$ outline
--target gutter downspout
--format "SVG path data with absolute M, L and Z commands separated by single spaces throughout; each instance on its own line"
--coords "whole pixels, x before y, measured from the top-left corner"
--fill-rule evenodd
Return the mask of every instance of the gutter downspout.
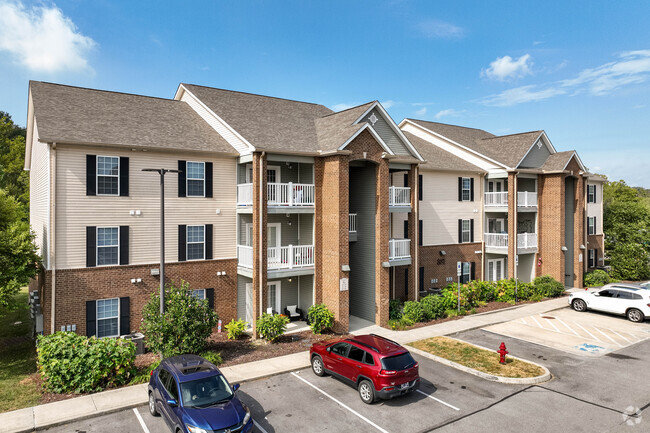
M 263 312 L 263 277 L 262 279 L 261 274 L 263 267 L 263 262 L 264 256 L 263 251 L 263 201 L 264 181 L 263 159 L 265 156 L 266 151 L 263 151 L 260 156 L 259 171 L 259 216 L 259 255 L 258 253 L 259 261 L 260 276 L 259 280 L 259 307 L 260 317 Z
M 55 307 L 56 299 L 56 256 L 55 252 L 56 226 L 56 142 L 51 143 L 52 148 L 51 165 L 52 163 L 51 174 L 51 191 L 50 191 L 52 214 L 51 212 L 50 243 L 50 255 L 51 277 L 51 319 L 50 334 L 55 333 L 55 317 L 56 311 Z
M 485 231 L 486 233 L 485 224 L 485 190 L 486 174 L 479 172 L 481 185 L 480 186 L 480 191 L 481 197 L 480 201 L 481 205 L 480 212 L 480 220 L 481 240 L 482 238 L 481 247 L 481 280 L 485 280 L 485 261 L 486 263 L 485 254 Z
M 514 277 L 516 281 L 518 278 L 518 172 L 515 172 L 514 181 L 514 188 L 513 197 L 515 210 L 514 215 L 514 252 L 515 256 L 514 265 Z

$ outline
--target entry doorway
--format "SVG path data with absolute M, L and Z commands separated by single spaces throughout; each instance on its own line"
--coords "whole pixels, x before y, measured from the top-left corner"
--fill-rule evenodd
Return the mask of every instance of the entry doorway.
M 505 224 L 505 219 L 503 218 L 488 218 L 488 233 L 506 233 Z
M 252 327 L 253 319 L 253 288 L 252 283 L 246 283 L 245 314 L 245 319 L 248 327 Z
M 505 192 L 507 187 L 504 181 L 505 180 L 489 180 L 488 183 L 488 191 L 486 192 Z
M 488 271 L 487 280 L 490 281 L 497 281 L 505 278 L 505 258 L 500 258 L 498 259 L 488 259 L 487 262 Z
M 267 307 L 272 308 L 273 312 L 278 314 L 282 313 L 281 308 L 281 285 L 280 281 L 275 281 L 271 282 L 267 282 L 267 286 L 268 300 Z

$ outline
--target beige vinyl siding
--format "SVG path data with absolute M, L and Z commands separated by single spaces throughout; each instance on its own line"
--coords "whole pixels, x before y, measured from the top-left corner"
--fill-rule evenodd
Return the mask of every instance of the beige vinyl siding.
M 30 221 L 31 227 L 36 236 L 35 242 L 38 247 L 38 253 L 42 256 L 44 265 L 46 269 L 50 269 L 49 256 L 49 241 L 50 231 L 49 226 L 50 186 L 50 145 L 38 142 L 38 132 L 36 120 L 34 120 L 31 162 L 29 177 L 30 177 Z
M 56 190 L 57 228 L 56 232 L 57 268 L 78 268 L 86 266 L 86 226 L 129 226 L 129 264 L 157 263 L 159 259 L 160 182 L 158 174 L 142 172 L 143 168 L 178 168 L 178 160 L 209 161 L 213 163 L 213 198 L 179 198 L 177 174 L 166 174 L 165 189 L 165 245 L 166 261 L 173 262 L 178 260 L 178 225 L 194 225 L 213 224 L 213 259 L 236 258 L 236 186 L 236 158 L 214 157 L 198 153 L 182 153 L 146 152 L 104 147 L 75 146 L 59 145 L 57 149 L 57 175 Z M 129 197 L 97 196 L 86 196 L 86 154 L 129 157 Z M 130 210 L 140 210 L 141 216 L 130 216 Z
M 235 149 L 242 154 L 250 153 L 249 146 L 229 129 L 224 122 L 209 110 L 192 94 L 185 89 L 182 93 L 180 100 L 186 103 L 227 141 Z
M 587 217 L 596 217 L 596 234 L 603 234 L 603 200 L 602 202 L 603 194 L 603 183 L 597 182 L 592 183 L 588 182 L 587 185 L 596 185 L 596 203 L 587 203 L 586 208 Z

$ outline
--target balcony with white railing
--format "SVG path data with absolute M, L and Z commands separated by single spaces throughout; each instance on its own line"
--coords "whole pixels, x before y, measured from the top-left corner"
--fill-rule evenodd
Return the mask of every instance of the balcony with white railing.
M 537 242 L 537 233 L 521 233 L 517 235 L 517 247 L 518 251 L 524 251 L 537 250 L 538 245 Z
M 406 260 L 411 258 L 410 253 L 410 239 L 389 239 L 389 261 L 398 260 L 396 261 Z
M 508 192 L 486 192 L 484 195 L 485 207 L 508 207 Z
M 389 207 L 399 207 L 410 208 L 411 204 L 411 200 L 410 193 L 411 192 L 410 187 L 405 187 L 389 186 Z
M 508 234 L 496 233 L 485 233 L 484 238 L 486 249 L 495 250 L 503 250 L 502 252 L 507 253 L 508 245 Z
M 267 205 L 270 207 L 282 207 L 305 208 L 314 206 L 315 202 L 315 184 L 290 183 L 267 183 Z M 252 206 L 253 202 L 253 183 L 237 184 L 237 206 Z
M 508 239 L 508 234 L 492 233 L 485 233 L 484 237 L 486 249 L 489 252 L 494 252 L 507 253 L 509 244 Z M 529 252 L 536 251 L 538 246 L 537 243 L 537 233 L 519 233 L 517 236 L 517 252 Z
M 271 247 L 267 249 L 267 270 L 276 270 L 281 269 L 288 270 L 314 267 L 314 249 L 313 245 L 289 245 L 280 247 Z M 245 268 L 253 269 L 253 247 L 247 246 L 237 245 L 238 255 L 238 265 Z
M 523 191 L 517 193 L 517 201 L 518 207 L 529 208 L 537 208 L 537 192 L 531 192 Z

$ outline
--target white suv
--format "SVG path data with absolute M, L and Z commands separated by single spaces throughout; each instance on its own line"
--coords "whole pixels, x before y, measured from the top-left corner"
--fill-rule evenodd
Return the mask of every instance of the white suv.
M 570 294 L 568 302 L 574 310 L 582 312 L 588 309 L 621 315 L 625 315 L 631 322 L 643 322 L 646 317 L 650 317 L 650 291 L 646 288 L 626 284 L 622 285 L 611 284 L 600 289 L 589 291 L 578 292 Z

